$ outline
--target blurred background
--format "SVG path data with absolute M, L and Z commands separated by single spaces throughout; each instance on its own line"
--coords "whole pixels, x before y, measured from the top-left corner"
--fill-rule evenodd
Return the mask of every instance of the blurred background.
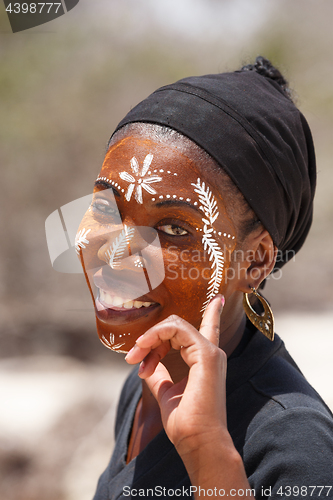
M 158 87 L 186 76 L 237 69 L 262 54 L 280 68 L 294 89 L 298 105 L 307 118 L 314 135 L 318 165 L 318 184 L 313 228 L 305 246 L 278 278 L 269 280 L 266 291 L 276 317 L 276 330 L 283 338 L 305 375 L 333 409 L 332 327 L 333 275 L 332 255 L 333 185 L 332 157 L 333 149 L 333 3 L 328 0 L 81 0 L 79 4 L 67 14 L 45 25 L 15 34 L 11 32 L 4 5 L 0 4 L 0 66 L 1 160 L 0 331 L 0 499 L 5 500 L 88 500 L 92 498 L 98 476 L 106 465 L 112 450 L 114 414 L 120 389 L 128 370 L 122 356 L 106 350 L 97 339 L 93 310 L 83 276 L 59 274 L 52 270 L 45 241 L 44 224 L 49 214 L 63 205 L 90 192 L 103 160 L 106 143 L 115 126 L 130 108 Z

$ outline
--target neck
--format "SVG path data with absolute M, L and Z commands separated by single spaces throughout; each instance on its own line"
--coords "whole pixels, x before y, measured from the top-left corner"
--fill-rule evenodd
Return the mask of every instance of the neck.
M 219 347 L 224 350 L 228 357 L 231 355 L 238 345 L 243 335 L 246 323 L 246 318 L 243 307 L 243 293 L 238 293 L 230 297 L 229 301 L 227 301 L 221 317 L 221 325 L 220 332 L 221 330 Z

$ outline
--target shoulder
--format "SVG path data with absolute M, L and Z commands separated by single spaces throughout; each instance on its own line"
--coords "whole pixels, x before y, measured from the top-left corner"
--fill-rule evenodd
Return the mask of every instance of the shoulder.
M 237 402 L 237 406 L 241 403 L 243 407 L 251 412 L 253 401 L 257 401 L 255 415 L 261 410 L 269 412 L 274 406 L 274 412 L 280 409 L 290 409 L 296 407 L 312 408 L 319 411 L 332 418 L 332 414 L 319 395 L 306 380 L 295 362 L 288 352 L 282 340 L 276 335 L 273 343 L 257 331 L 240 356 L 228 362 L 227 394 L 231 403 Z
M 295 404 L 295 400 L 287 407 L 280 404 L 278 400 L 271 400 L 261 414 L 251 422 L 246 434 L 243 450 L 243 461 L 250 484 L 257 490 L 262 487 L 271 489 L 272 498 L 285 498 L 288 492 L 283 490 L 289 486 L 297 488 L 314 486 L 319 485 L 332 486 L 333 428 L 333 419 L 319 404 L 316 409 L 313 404 L 307 405 L 307 401 L 300 401 L 300 404 Z M 279 490 L 284 491 L 285 495 L 274 497 Z
M 306 410 L 320 413 L 331 421 L 333 421 L 333 416 L 330 410 L 319 395 L 302 374 L 295 362 L 286 349 L 284 343 L 278 338 L 278 346 L 261 366 L 259 370 L 250 377 L 248 381 L 252 390 L 259 397 L 263 398 L 267 403 L 263 405 L 262 410 L 253 424 L 259 425 L 270 416 L 287 411 L 297 411 L 301 413 Z
M 329 485 L 331 480 L 331 465 L 333 453 L 333 415 L 318 394 L 306 380 L 287 351 L 282 341 L 277 337 L 276 345 L 271 347 L 271 354 L 264 356 L 264 362 L 259 361 L 257 367 L 245 383 L 249 403 L 247 408 L 248 418 L 244 429 L 242 453 L 247 475 L 251 484 L 256 488 L 263 487 L 272 488 L 272 499 L 280 487 L 293 486 Z M 242 390 L 236 391 L 240 397 Z M 283 494 L 275 498 L 284 498 Z

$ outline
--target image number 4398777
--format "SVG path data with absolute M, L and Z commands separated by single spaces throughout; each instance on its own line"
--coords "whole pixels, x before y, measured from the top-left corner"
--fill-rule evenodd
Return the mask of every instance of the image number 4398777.
M 79 2 L 79 0 L 65 0 L 56 2 L 16 1 L 15 2 L 4 0 L 5 7 L 11 26 L 13 33 L 25 30 L 44 24 L 57 18 L 63 15 L 67 12 L 75 7 Z

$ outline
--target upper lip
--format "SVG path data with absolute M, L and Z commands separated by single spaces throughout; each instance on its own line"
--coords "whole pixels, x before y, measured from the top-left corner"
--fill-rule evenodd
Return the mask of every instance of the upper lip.
M 131 277 L 133 280 L 133 272 L 122 270 L 120 271 L 112 270 L 107 266 L 102 266 L 93 276 L 93 281 L 96 287 L 104 291 L 112 296 L 117 296 L 125 299 L 136 300 L 144 302 L 157 302 L 150 297 L 150 294 L 142 294 L 143 289 L 134 286 L 131 282 Z

